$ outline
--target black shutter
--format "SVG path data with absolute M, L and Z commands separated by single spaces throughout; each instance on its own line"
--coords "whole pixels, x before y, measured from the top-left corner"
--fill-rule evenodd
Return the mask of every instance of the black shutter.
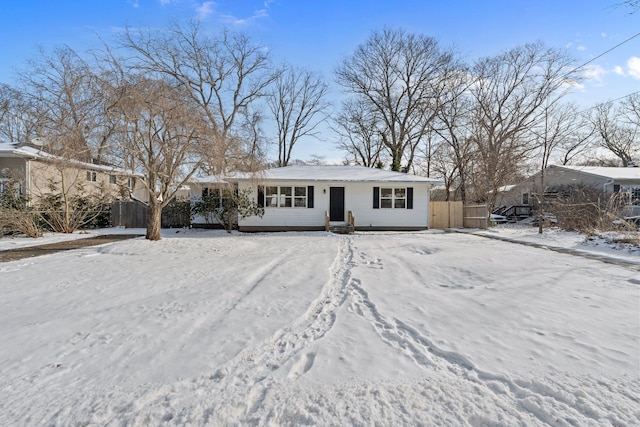
M 412 187 L 408 187 L 407 190 L 407 209 L 413 209 L 413 189 Z
M 264 186 L 258 186 L 257 201 L 257 202 L 260 207 L 264 207 L 265 203 L 264 202 Z
M 314 186 L 308 186 L 307 189 L 307 208 L 314 208 Z
M 380 188 L 378 187 L 373 187 L 373 209 L 379 209 L 379 200 Z

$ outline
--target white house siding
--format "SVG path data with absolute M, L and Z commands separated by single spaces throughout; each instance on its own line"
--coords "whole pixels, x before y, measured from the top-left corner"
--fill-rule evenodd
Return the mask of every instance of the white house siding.
M 367 182 L 325 181 L 270 181 L 263 184 L 267 186 L 314 186 L 314 208 L 277 208 L 265 207 L 265 212 L 262 218 L 252 217 L 239 220 L 240 231 L 296 230 L 323 230 L 325 222 L 325 212 L 329 212 L 330 187 L 345 187 L 345 221 L 347 217 L 347 212 L 351 211 L 355 217 L 355 225 L 357 230 L 404 230 L 427 229 L 429 216 L 429 191 L 431 184 L 411 182 Z M 373 209 L 373 187 L 388 188 L 413 188 L 413 209 Z M 239 184 L 239 189 L 248 188 L 252 189 L 253 200 L 257 200 L 257 184 L 241 180 Z

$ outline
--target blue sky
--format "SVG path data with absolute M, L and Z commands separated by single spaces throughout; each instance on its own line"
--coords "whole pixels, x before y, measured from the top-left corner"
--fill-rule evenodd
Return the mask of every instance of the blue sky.
M 332 71 L 341 59 L 353 52 L 355 47 L 366 40 L 372 30 L 387 26 L 434 37 L 443 45 L 455 47 L 469 63 L 478 57 L 494 55 L 521 44 L 540 40 L 550 47 L 567 49 L 576 57 L 579 64 L 586 62 L 640 32 L 640 10 L 632 15 L 628 7 L 615 5 L 623 0 L 479 0 L 475 1 L 403 0 L 370 1 L 350 0 L 225 0 L 213 1 L 191 0 L 3 0 L 0 12 L 0 37 L 2 49 L 0 65 L 0 82 L 11 84 L 15 70 L 24 66 L 25 60 L 36 55 L 37 46 L 48 48 L 65 44 L 79 51 L 99 46 L 98 36 L 108 41 L 126 25 L 133 27 L 163 27 L 173 18 L 199 17 L 207 28 L 216 31 L 226 27 L 243 31 L 270 49 L 276 62 L 287 61 L 322 73 L 329 81 L 333 79 Z M 585 107 L 600 101 L 615 99 L 640 89 L 640 35 L 591 63 L 587 80 L 571 97 Z

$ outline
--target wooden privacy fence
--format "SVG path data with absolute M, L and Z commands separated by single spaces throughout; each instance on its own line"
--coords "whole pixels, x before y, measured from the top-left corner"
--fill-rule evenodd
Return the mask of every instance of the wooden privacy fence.
M 430 203 L 430 219 L 429 228 L 434 229 L 459 228 L 475 228 L 486 229 L 488 212 L 486 205 L 465 205 L 460 201 L 435 201 Z
M 112 203 L 111 212 L 111 222 L 112 226 L 123 226 L 127 228 L 146 228 L 148 211 L 147 207 L 133 201 L 117 201 Z M 191 202 L 185 201 L 172 202 L 163 209 L 161 226 L 164 228 L 178 228 L 190 226 L 190 216 L 189 211 Z

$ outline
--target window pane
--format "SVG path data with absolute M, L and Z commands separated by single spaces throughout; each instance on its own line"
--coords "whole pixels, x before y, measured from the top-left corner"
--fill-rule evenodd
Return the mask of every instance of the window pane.
M 395 191 L 395 197 L 398 198 L 405 198 L 406 189 L 404 188 L 396 188 Z
M 265 188 L 265 194 L 266 196 L 277 195 L 277 187 L 273 186 L 270 186 Z
M 292 187 L 280 187 L 281 195 L 290 196 L 292 195 Z
M 285 198 L 281 198 L 281 203 L 280 207 L 292 207 L 292 199 L 291 197 L 287 197 Z
M 405 207 L 405 199 L 395 199 L 394 207 L 404 209 Z
M 307 187 L 295 187 L 295 196 L 306 196 Z
M 380 191 L 381 197 L 387 198 L 391 198 L 393 193 L 391 188 L 381 188 Z
M 306 198 L 296 197 L 295 200 L 295 207 L 306 207 Z
M 389 199 L 382 199 L 380 205 L 381 208 L 391 208 L 392 206 L 392 201 Z

